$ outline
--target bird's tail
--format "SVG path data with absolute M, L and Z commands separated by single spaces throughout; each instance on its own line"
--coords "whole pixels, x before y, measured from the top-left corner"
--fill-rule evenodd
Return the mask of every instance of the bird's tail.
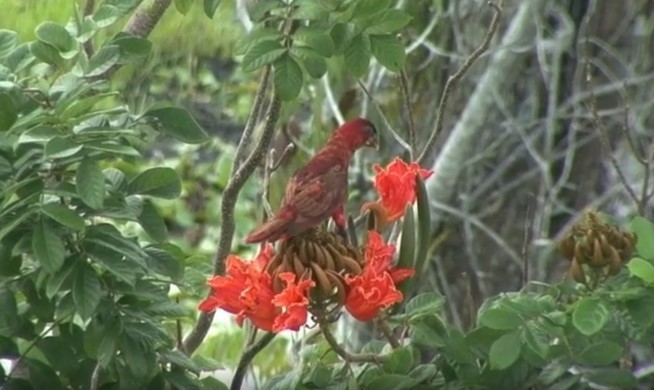
M 248 244 L 257 243 L 265 241 L 274 242 L 283 236 L 286 231 L 288 226 L 293 220 L 293 218 L 282 215 L 277 215 L 256 228 L 245 237 L 245 242 Z

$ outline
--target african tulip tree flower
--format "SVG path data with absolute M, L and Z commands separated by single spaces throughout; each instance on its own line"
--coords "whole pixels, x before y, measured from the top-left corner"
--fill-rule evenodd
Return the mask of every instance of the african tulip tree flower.
M 421 168 L 417 162 L 407 163 L 400 158 L 396 158 L 384 169 L 376 163 L 373 167 L 376 173 L 374 184 L 380 197 L 380 202 L 386 211 L 388 222 L 392 222 L 402 217 L 404 214 L 406 206 L 415 202 L 416 198 L 416 176 L 420 175 L 422 179 L 428 179 L 434 172 Z
M 394 245 L 384 243 L 382 236 L 374 231 L 369 231 L 364 256 L 364 267 L 361 275 L 346 275 L 345 279 L 349 289 L 346 299 L 345 306 L 347 310 L 352 316 L 361 321 L 369 321 L 378 316 L 379 312 L 403 300 L 403 293 L 396 289 L 396 284 L 413 275 L 415 270 L 391 267 L 392 257 L 395 251 Z
M 219 308 L 236 315 L 237 322 L 240 326 L 245 318 L 250 319 L 255 326 L 266 331 L 277 332 L 287 329 L 297 330 L 306 322 L 308 302 L 307 295 L 308 290 L 314 283 L 310 280 L 303 280 L 296 282 L 294 273 L 286 273 L 279 276 L 285 284 L 284 289 L 278 294 L 274 294 L 271 275 L 265 269 L 273 254 L 272 246 L 266 245 L 253 261 L 246 261 L 235 255 L 230 255 L 226 260 L 226 274 L 212 277 L 208 282 L 212 291 L 210 296 L 199 304 L 199 310 L 210 312 Z

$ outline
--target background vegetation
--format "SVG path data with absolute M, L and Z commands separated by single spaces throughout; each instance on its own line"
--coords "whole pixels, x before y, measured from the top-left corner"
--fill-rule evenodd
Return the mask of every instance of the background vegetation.
M 271 148 L 284 159 L 270 180 L 269 199 L 275 209 L 287 177 L 316 150 L 339 121 L 359 115 L 371 118 L 381 130 L 383 150 L 362 152 L 352 166 L 350 214 L 359 215 L 354 205 L 373 198 L 370 189 L 371 165 L 401 155 L 437 172 L 426 184 L 430 200 L 431 230 L 426 268 L 415 281 L 418 294 L 393 323 L 406 337 L 406 346 L 391 352 L 385 365 L 344 363 L 309 331 L 277 338 L 255 358 L 245 385 L 369 388 L 521 388 L 652 387 L 654 259 L 650 180 L 654 150 L 651 112 L 653 7 L 649 1 L 535 0 L 488 5 L 473 1 L 295 0 L 296 15 L 281 1 L 143 0 L 70 1 L 0 0 L 0 44 L 0 355 L 5 363 L 0 375 L 7 388 L 224 388 L 240 358 L 247 334 L 219 312 L 206 338 L 208 319 L 198 321 L 197 304 L 206 294 L 205 282 L 229 251 L 249 256 L 255 248 L 242 246 L 242 238 L 262 216 L 259 160 Z M 590 207 L 601 211 L 605 221 L 639 237 L 631 255 L 625 251 L 619 275 L 603 278 L 586 263 L 584 279 L 566 277 L 572 265 L 557 251 L 558 244 Z M 339 332 L 350 350 L 386 354 L 391 348 L 378 340 L 376 329 L 344 317 Z M 286 57 L 273 42 L 289 43 L 270 33 L 282 24 L 298 50 Z M 246 172 L 252 179 L 235 184 L 234 173 L 254 146 L 262 145 Z M 284 102 L 272 122 L 265 110 L 275 104 L 273 90 Z M 225 210 L 238 190 L 232 233 Z M 250 148 L 236 154 L 243 134 L 251 138 Z M 270 64 L 274 67 L 266 89 L 265 75 Z

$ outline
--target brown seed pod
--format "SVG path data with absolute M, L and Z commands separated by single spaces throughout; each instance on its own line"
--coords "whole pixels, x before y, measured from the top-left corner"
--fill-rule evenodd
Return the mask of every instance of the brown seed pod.
M 314 243 L 315 252 L 316 250 L 316 255 L 313 260 L 312 263 L 317 263 L 323 269 L 326 265 L 326 261 L 325 256 L 327 255 L 325 251 L 322 247 L 321 245 L 315 244 Z
M 326 274 L 332 284 L 336 289 L 336 302 L 342 306 L 345 302 L 347 292 L 347 288 L 344 280 L 341 275 L 332 270 L 327 270 Z
M 300 259 L 297 254 L 293 254 L 293 266 L 295 273 L 299 279 L 305 272 L 306 268 L 302 263 Z
M 603 254 L 601 248 L 600 243 L 598 239 L 594 239 L 593 244 L 593 255 L 589 259 L 589 265 L 595 268 L 601 268 L 605 266 L 606 262 Z
M 618 252 L 614 247 L 610 247 L 609 255 L 610 261 L 608 267 L 608 273 L 611 275 L 616 275 L 620 270 L 622 263 L 622 261 Z
M 609 252 L 609 247 L 611 247 L 611 245 L 607 239 L 605 234 L 601 233 L 598 236 L 602 252 L 606 254 Z
M 277 252 L 264 268 L 264 271 L 270 274 L 272 274 L 273 271 L 277 269 L 282 262 L 283 258 L 283 256 L 281 252 Z
M 318 288 L 327 296 L 331 294 L 333 287 L 323 269 L 315 262 L 311 262 L 310 266 L 313 272 L 314 280 Z
M 575 242 L 574 237 L 573 237 L 569 235 L 562 240 L 561 241 L 559 245 L 559 249 L 564 258 L 571 261 L 574 256 Z
M 348 256 L 342 256 L 342 260 L 345 266 L 345 268 L 355 275 L 358 275 L 362 273 L 362 269 L 357 261 Z
M 297 254 L 299 258 L 299 259 L 303 264 L 308 266 L 310 260 L 308 252 L 308 248 L 310 244 L 307 240 L 303 240 L 300 245 Z
M 582 243 L 583 241 L 585 244 L 585 238 L 580 239 L 582 240 L 576 242 L 574 250 L 573 262 L 576 259 L 580 264 L 585 262 L 586 260 L 586 255 L 583 248 Z
M 574 258 L 569 269 L 569 272 L 573 279 L 579 283 L 585 283 L 586 279 L 584 271 L 582 265 Z
M 333 255 L 328 249 L 323 246 L 322 249 L 325 255 L 325 259 L 326 263 L 324 268 L 326 271 L 335 269 L 335 260 Z
M 344 268 L 344 264 L 342 260 L 342 255 L 334 245 L 330 244 L 326 244 L 324 248 L 331 254 L 331 257 L 333 261 L 333 266 L 331 269 L 336 270 L 334 271 L 339 272 Z
M 307 244 L 307 260 L 306 258 L 307 263 L 305 264 L 309 265 L 311 262 L 315 261 L 316 253 L 316 243 L 312 241 L 308 241 Z

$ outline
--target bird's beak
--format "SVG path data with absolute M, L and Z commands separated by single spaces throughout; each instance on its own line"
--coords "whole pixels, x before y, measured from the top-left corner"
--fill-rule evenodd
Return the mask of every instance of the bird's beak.
M 379 150 L 379 144 L 378 139 L 376 136 L 372 136 L 374 137 L 371 137 L 366 141 L 365 146 L 374 148 L 377 150 Z

